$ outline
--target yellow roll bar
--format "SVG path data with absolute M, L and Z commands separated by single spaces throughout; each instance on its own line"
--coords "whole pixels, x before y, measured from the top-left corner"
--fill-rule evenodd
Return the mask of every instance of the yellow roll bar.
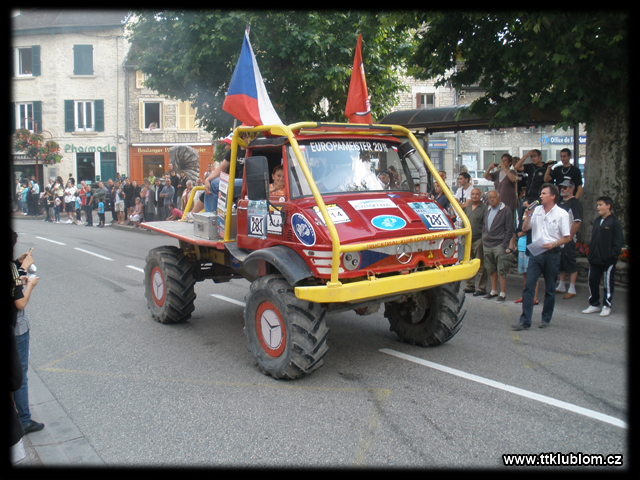
M 240 137 L 243 132 L 263 132 L 267 131 L 276 136 L 286 136 L 293 150 L 329 232 L 332 244 L 332 258 L 331 277 L 326 286 L 295 287 L 296 297 L 322 303 L 334 301 L 354 301 L 386 295 L 390 293 L 415 290 L 416 285 L 420 285 L 419 289 L 469 278 L 477 272 L 480 262 L 477 258 L 470 262 L 471 242 L 471 227 L 469 221 L 458 202 L 438 174 L 427 155 L 411 131 L 399 125 L 375 125 L 373 129 L 369 125 L 359 124 L 319 124 L 315 122 L 301 122 L 290 126 L 280 125 L 272 125 L 253 127 L 242 126 L 235 129 L 232 137 L 231 154 L 232 161 L 229 170 L 229 178 L 234 179 L 236 164 L 235 159 L 239 142 L 245 146 Z M 344 128 L 357 129 L 347 133 L 362 135 L 382 134 L 390 136 L 403 136 L 410 139 L 432 176 L 439 185 L 456 212 L 463 222 L 463 228 L 440 232 L 360 243 L 341 245 L 338 234 L 294 135 L 294 131 L 324 127 L 330 132 L 332 126 Z M 375 248 L 452 237 L 466 236 L 463 260 L 458 265 L 380 279 L 371 276 L 368 281 L 354 282 L 343 285 L 339 280 L 338 272 L 340 255 L 345 252 L 360 251 Z M 231 214 L 232 202 L 227 202 L 227 213 L 225 221 L 225 242 L 230 241 Z M 228 198 L 233 198 L 234 182 L 229 181 Z M 335 134 L 345 133 L 336 129 Z M 341 291 L 330 292 L 333 288 Z

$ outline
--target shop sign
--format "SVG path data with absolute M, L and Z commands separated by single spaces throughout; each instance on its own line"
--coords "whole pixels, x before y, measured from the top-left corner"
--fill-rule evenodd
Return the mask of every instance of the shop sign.
M 97 146 L 99 147 L 91 146 L 77 146 L 74 144 L 64 144 L 64 152 L 68 153 L 71 152 L 85 153 L 90 152 L 116 152 L 117 150 L 116 146 L 111 146 L 109 143 L 105 146 Z

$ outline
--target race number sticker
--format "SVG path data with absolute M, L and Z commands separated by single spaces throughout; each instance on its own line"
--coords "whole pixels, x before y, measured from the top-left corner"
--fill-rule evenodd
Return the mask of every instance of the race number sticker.
M 448 219 L 436 203 L 419 202 L 409 203 L 408 204 L 419 216 L 425 225 L 430 230 L 452 230 L 453 227 Z
M 282 213 L 280 209 L 270 206 L 269 207 L 269 213 L 267 217 L 267 233 L 269 234 L 278 235 L 282 236 L 283 232 Z
M 326 207 L 329 215 L 331 219 L 334 224 L 345 223 L 351 222 L 351 220 L 341 207 L 336 204 L 327 204 Z M 315 213 L 318 217 L 322 224 L 326 226 L 324 219 L 318 206 L 314 206 L 313 209 Z

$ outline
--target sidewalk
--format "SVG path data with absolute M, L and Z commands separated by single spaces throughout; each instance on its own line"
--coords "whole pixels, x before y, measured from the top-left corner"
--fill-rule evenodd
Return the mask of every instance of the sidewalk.
M 42 382 L 32 365 L 30 365 L 28 373 L 29 383 L 29 400 L 31 413 L 33 419 L 46 425 L 43 430 L 24 435 L 22 439 L 26 455 L 25 459 L 14 468 L 18 469 L 25 467 L 45 467 L 54 466 L 58 467 L 71 466 L 103 466 L 104 463 L 67 414 L 55 399 L 49 390 Z

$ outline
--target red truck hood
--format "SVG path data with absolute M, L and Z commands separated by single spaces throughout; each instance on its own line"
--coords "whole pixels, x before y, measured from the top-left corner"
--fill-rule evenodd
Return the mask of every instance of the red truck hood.
M 436 202 L 428 200 L 423 196 L 409 193 L 398 192 L 366 195 L 338 195 L 322 197 L 333 221 L 342 244 L 368 241 L 452 230 L 453 226 L 450 219 Z M 312 198 L 311 201 L 306 200 L 298 204 L 315 224 L 319 233 L 330 244 L 329 234 L 320 211 Z

